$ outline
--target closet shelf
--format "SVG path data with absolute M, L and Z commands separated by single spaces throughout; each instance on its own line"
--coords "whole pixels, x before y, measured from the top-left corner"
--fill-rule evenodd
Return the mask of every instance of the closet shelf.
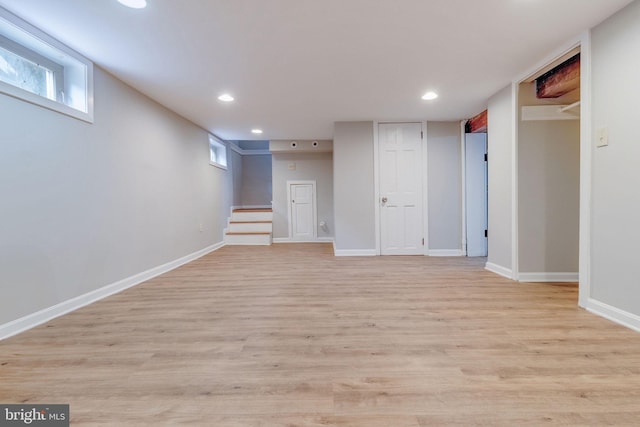
M 576 102 L 562 107 L 560 107 L 560 111 L 563 112 L 569 112 L 580 114 L 580 112 L 579 108 L 581 104 L 581 100 Z
M 534 121 L 557 120 L 580 120 L 580 101 L 575 102 L 575 103 L 567 105 L 547 105 L 525 106 L 522 107 L 521 117 L 523 121 Z

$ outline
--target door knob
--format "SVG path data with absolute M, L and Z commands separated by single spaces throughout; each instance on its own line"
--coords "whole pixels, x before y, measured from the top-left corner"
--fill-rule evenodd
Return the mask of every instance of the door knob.
M 388 200 L 387 197 L 383 197 L 381 200 L 381 201 L 384 205 L 385 202 L 386 204 Z

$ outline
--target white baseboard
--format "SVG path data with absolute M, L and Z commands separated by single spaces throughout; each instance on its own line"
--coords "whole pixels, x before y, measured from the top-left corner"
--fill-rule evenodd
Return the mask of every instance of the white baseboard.
M 512 270 L 498 265 L 496 264 L 487 262 L 485 265 L 485 269 L 491 272 L 499 275 L 509 279 L 513 279 L 513 274 Z
M 333 243 L 334 239 L 331 237 L 321 237 L 314 240 L 293 240 L 289 238 L 273 238 L 272 240 L 274 244 L 289 243 Z
M 145 271 L 111 284 L 31 314 L 2 325 L 0 325 L 0 341 L 13 336 L 83 307 L 132 287 L 172 270 L 214 251 L 224 246 L 224 243 L 218 243 L 170 262 L 164 264 Z
M 592 313 L 605 318 L 640 333 L 640 316 L 630 313 L 607 304 L 590 298 L 585 308 Z
M 368 256 L 377 256 L 378 254 L 376 249 L 354 249 L 342 250 L 336 249 L 335 242 L 334 240 L 333 244 L 334 256 L 339 257 L 345 257 Z
M 369 250 L 361 249 L 357 249 L 355 250 L 334 250 L 334 255 L 337 257 L 347 257 L 368 256 L 377 256 L 377 252 L 375 249 Z
M 579 273 L 548 273 L 520 273 L 518 278 L 520 282 L 579 282 Z
M 433 250 L 429 250 L 428 252 L 428 256 L 439 257 L 459 257 L 464 256 L 464 251 L 460 249 L 435 249 Z

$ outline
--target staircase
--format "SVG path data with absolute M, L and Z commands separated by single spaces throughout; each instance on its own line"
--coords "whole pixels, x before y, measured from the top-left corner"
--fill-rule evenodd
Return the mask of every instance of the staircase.
M 232 211 L 225 234 L 225 245 L 271 245 L 272 241 L 272 209 L 268 208 L 264 209 L 249 209 L 239 208 Z

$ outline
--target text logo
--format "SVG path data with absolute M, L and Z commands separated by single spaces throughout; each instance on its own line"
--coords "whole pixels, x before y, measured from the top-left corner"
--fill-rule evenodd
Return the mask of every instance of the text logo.
M 18 405 L 0 404 L 0 427 L 19 426 L 56 427 L 69 427 L 69 405 L 65 404 L 53 404 L 47 405 L 43 404 L 27 405 Z

